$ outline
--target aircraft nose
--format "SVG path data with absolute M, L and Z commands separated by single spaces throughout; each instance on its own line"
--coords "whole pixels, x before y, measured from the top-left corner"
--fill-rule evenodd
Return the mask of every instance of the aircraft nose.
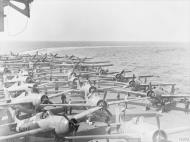
M 41 97 L 41 104 L 50 104 L 53 103 L 49 100 L 48 96 L 44 95 Z
M 65 117 L 61 116 L 57 116 L 55 120 L 54 121 L 56 122 L 55 129 L 56 134 L 65 134 L 69 132 L 69 122 Z

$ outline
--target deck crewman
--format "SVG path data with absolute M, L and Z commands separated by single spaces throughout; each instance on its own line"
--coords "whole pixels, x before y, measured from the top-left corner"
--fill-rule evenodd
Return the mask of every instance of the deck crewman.
M 63 93 L 61 97 L 62 104 L 67 104 L 66 97 L 65 93 L 64 95 Z M 63 106 L 63 111 L 66 115 L 67 114 L 67 110 L 68 112 L 67 107 Z
M 188 114 L 189 114 L 189 109 L 190 101 L 188 100 L 186 100 L 185 103 L 185 113 Z

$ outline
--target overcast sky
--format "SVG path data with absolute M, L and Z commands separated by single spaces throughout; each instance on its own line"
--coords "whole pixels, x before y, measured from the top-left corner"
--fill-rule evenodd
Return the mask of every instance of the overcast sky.
M 171 41 L 190 42 L 190 1 L 182 0 L 34 0 L 31 7 L 31 17 L 29 20 L 17 12 L 8 7 L 4 10 L 8 15 L 5 21 L 5 32 L 0 34 L 0 41 L 9 40 L 44 40 L 79 41 Z

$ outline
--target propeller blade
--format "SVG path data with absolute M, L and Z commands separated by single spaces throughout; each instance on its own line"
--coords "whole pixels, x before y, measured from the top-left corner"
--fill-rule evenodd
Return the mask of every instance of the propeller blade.
M 109 117 L 113 116 L 112 115 L 112 113 L 107 109 L 105 109 L 105 110 Z
M 132 80 L 134 81 L 136 77 L 134 73 L 133 76 Z
M 126 70 L 123 70 L 119 73 L 122 75 L 125 71 Z
M 152 85 L 150 81 L 149 86 L 149 90 L 152 91 Z
M 104 92 L 103 101 L 105 101 L 107 95 L 107 91 Z
M 158 115 L 156 115 L 156 120 L 158 129 L 160 132 L 160 120 Z

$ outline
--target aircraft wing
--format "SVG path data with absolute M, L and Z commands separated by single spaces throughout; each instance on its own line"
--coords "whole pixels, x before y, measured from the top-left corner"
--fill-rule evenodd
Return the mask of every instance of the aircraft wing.
M 113 89 L 117 87 L 118 86 L 109 86 L 111 87 L 98 88 L 96 89 L 99 91 L 104 91 Z
M 132 91 L 128 89 L 122 88 L 117 88 L 112 91 L 114 91 L 120 93 L 126 93 L 132 95 L 130 94 L 138 96 L 147 97 L 147 93 L 138 91 Z
M 168 94 L 166 95 L 162 95 L 162 97 L 171 98 L 185 98 L 190 97 L 190 95 L 172 95 Z
M 159 76 L 149 75 L 141 75 L 137 77 L 140 78 L 149 78 L 153 77 L 157 77 Z
M 48 86 L 48 85 L 52 85 L 56 83 L 65 83 L 66 84 L 70 81 L 49 81 L 38 85 L 38 88 L 42 88 Z
M 76 65 L 70 64 L 57 64 L 52 66 L 59 67 L 74 67 Z
M 43 83 L 38 85 L 39 88 L 50 85 L 50 84 L 54 82 L 48 81 L 50 82 Z
M 55 78 L 58 77 L 56 78 L 61 77 L 68 77 L 68 75 L 61 74 L 57 74 L 55 75 L 51 75 L 53 76 L 49 75 L 50 78 L 50 76 Z
M 119 104 L 120 103 L 124 103 L 136 101 L 141 100 L 145 100 L 147 98 L 136 98 L 132 99 L 121 100 L 109 102 L 108 101 L 108 105 Z
M 90 67 L 104 67 L 113 66 L 113 64 L 84 64 L 81 66 Z
M 44 75 L 46 76 L 42 76 L 34 78 L 34 80 L 39 80 L 49 77 L 49 75 Z
M 48 98 L 51 98 L 61 96 L 63 94 L 65 94 L 73 91 L 73 89 L 69 90 L 67 90 L 59 93 L 48 95 Z
M 65 107 L 63 106 L 68 107 L 96 107 L 93 105 L 82 103 L 67 104 L 56 103 L 54 104 L 41 104 L 41 106 L 62 106 Z M 125 100 L 121 100 L 108 102 L 108 105 L 112 105 L 122 103 L 133 101 L 143 100 L 147 98 L 134 98 L 136 99 Z
M 19 62 L 21 63 L 6 63 L 6 65 L 17 65 L 15 66 L 24 65 L 28 65 L 30 63 L 23 63 Z
M 110 63 L 110 61 L 85 61 L 81 63 L 88 64 L 99 64 L 106 63 Z
M 43 132 L 49 131 L 52 129 L 46 129 L 46 130 L 39 128 L 37 129 L 31 130 L 19 133 L 9 135 L 5 136 L 0 136 L 0 141 L 12 139 L 26 136 L 38 134 L 38 133 Z
M 104 67 L 109 66 L 113 66 L 113 64 L 81 64 L 83 65 L 79 64 L 79 66 L 90 67 L 102 67 L 100 66 Z M 73 67 L 77 65 L 74 64 L 61 64 L 57 65 L 54 66 L 60 66 L 69 67 Z
M 71 117 L 74 118 L 77 120 L 81 119 L 86 116 L 88 116 L 88 115 L 97 111 L 103 108 L 98 106 L 96 107 L 94 107 L 84 111 L 80 113 L 73 116 Z
M 23 104 L 32 103 L 32 101 L 30 100 L 22 102 L 18 102 L 6 103 L 0 103 L 0 109 L 5 109 L 2 107 L 6 107 L 14 105 L 19 105 Z
M 165 129 L 165 132 L 169 135 L 183 132 L 190 131 L 190 127 L 177 127 L 179 128 Z
M 126 133 L 128 134 L 112 134 L 98 135 L 92 135 L 78 136 L 74 136 L 64 137 L 67 139 L 78 139 L 76 140 L 81 139 L 121 139 L 130 140 L 128 141 L 136 139 L 140 139 L 140 136 L 139 135 L 134 133 L 135 134 Z
M 174 83 L 159 83 L 153 82 L 155 83 L 151 83 L 151 86 L 168 86 L 177 85 Z M 150 84 L 141 84 L 141 86 L 150 86 Z
M 56 106 L 69 107 L 92 107 L 95 105 L 86 104 L 82 103 L 68 104 L 59 104 L 61 103 L 57 104 L 56 103 L 54 104 L 42 104 L 39 106 Z
M 97 76 L 94 75 L 93 77 L 98 77 L 104 79 L 112 79 L 113 81 L 114 76 L 109 76 L 111 75 L 107 76 L 109 75 L 95 75 Z

